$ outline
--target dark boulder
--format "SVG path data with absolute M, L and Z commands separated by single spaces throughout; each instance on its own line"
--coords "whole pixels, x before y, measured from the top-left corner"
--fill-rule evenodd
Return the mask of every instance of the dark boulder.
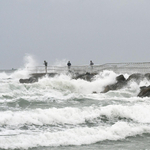
M 111 90 L 117 90 L 122 88 L 128 84 L 128 82 L 132 81 L 133 80 L 137 82 L 138 82 L 144 79 L 145 78 L 149 80 L 150 80 L 150 73 L 145 74 L 135 73 L 136 74 L 131 74 L 126 81 L 126 79 L 125 79 L 123 75 L 117 76 L 116 79 L 116 83 L 109 85 L 106 86 L 102 92 L 103 93 L 105 93 Z M 139 97 L 143 97 L 147 96 L 150 97 L 150 86 L 147 87 L 145 86 L 141 87 L 140 86 L 140 91 L 138 95 Z
M 121 81 L 126 81 L 125 77 L 122 75 L 120 75 L 116 77 L 116 79 L 118 82 Z
M 30 79 L 20 79 L 19 82 L 22 83 L 33 83 L 38 82 L 38 78 L 32 77 L 28 78 Z
M 88 72 L 84 74 L 79 74 L 74 77 L 73 79 L 82 79 L 88 81 L 92 81 L 93 77 L 98 74 L 94 73 L 90 73 Z
M 127 82 L 128 82 L 132 80 L 139 81 L 143 79 L 144 79 L 144 75 L 139 73 L 133 73 L 135 74 L 132 74 L 128 77 Z
M 19 82 L 22 83 L 29 83 L 29 79 L 20 79 Z
M 113 84 L 109 85 L 107 85 L 101 93 L 105 93 L 111 90 L 117 90 L 123 88 L 126 84 L 127 86 L 127 81 L 124 77 L 123 75 L 120 75 L 116 77 L 116 80 L 117 82 Z
M 140 97 L 150 97 L 150 86 L 145 87 L 147 86 L 142 86 L 144 87 L 140 87 L 140 91 L 138 95 Z
M 113 85 L 107 85 L 101 93 L 105 93 L 111 90 L 116 90 L 117 88 L 116 84 L 111 84 Z
M 150 73 L 147 73 L 144 75 L 146 79 L 150 80 Z
M 107 85 L 102 92 L 103 93 L 105 93 L 111 90 L 118 90 L 122 88 L 127 85 L 127 82 L 125 81 L 120 81 L 114 84 L 108 85 Z
M 44 73 L 34 73 L 30 75 L 32 76 L 31 77 L 27 79 L 20 79 L 19 82 L 22 83 L 33 83 L 38 82 L 38 78 L 39 79 L 46 76 L 51 77 L 53 77 L 59 74 L 55 73 L 46 73 L 48 74 Z

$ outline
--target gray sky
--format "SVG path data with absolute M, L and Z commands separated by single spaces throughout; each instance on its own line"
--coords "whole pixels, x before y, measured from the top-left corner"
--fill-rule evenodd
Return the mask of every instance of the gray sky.
M 0 69 L 18 68 L 23 66 L 23 61 L 26 54 L 30 54 L 34 56 L 38 62 L 38 65 L 43 65 L 43 61 L 47 60 L 49 65 L 54 64 L 56 60 L 62 60 L 64 59 L 72 61 L 72 65 L 83 65 L 88 64 L 91 59 L 96 64 L 123 62 L 149 62 L 150 60 L 150 0 L 0 0 Z

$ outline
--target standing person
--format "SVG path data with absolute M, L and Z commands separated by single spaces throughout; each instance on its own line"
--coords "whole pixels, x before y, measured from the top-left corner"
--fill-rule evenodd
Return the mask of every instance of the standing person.
M 95 64 L 91 61 L 93 60 L 90 61 L 90 66 L 93 66 Z
M 90 64 L 92 70 L 93 68 L 94 63 L 93 63 L 91 59 Z
M 69 70 L 71 66 L 71 65 L 70 61 L 69 60 L 67 64 L 68 68 Z
M 45 61 L 44 60 L 45 70 L 46 74 L 47 72 L 47 64 L 49 64 Z

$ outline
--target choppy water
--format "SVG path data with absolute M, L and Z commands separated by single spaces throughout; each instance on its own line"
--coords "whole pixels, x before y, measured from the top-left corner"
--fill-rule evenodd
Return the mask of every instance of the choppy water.
M 71 79 L 71 77 L 66 75 L 61 75 L 53 78 L 45 77 L 39 80 L 39 82 L 31 84 L 20 84 L 18 79 L 28 77 L 28 73 L 24 70 L 20 70 L 10 73 L 1 72 L 0 75 L 0 149 L 28 149 L 39 150 L 43 149 L 48 150 L 86 150 L 84 149 L 97 150 L 101 149 L 104 150 L 114 150 L 119 149 L 126 150 L 130 149 L 131 150 L 139 149 L 143 150 L 150 149 L 150 98 L 142 98 L 136 97 L 139 91 L 139 87 L 145 85 L 149 85 L 150 81 L 143 80 L 138 83 L 132 81 L 123 89 L 116 91 L 110 91 L 107 93 L 100 93 L 103 89 L 105 85 L 110 84 L 115 82 L 115 78 L 119 75 L 111 71 L 106 70 L 99 73 L 91 83 L 80 79 L 76 80 Z M 123 74 L 126 78 L 130 75 L 127 74 Z M 97 91 L 97 94 L 92 94 L 93 91 Z

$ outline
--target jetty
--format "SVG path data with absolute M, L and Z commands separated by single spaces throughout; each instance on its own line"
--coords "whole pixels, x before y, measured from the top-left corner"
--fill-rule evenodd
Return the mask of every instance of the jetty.
M 45 66 L 39 66 L 31 67 L 27 68 L 29 72 L 30 76 L 29 79 L 20 79 L 20 83 L 32 83 L 37 82 L 39 78 L 46 76 L 51 77 L 62 74 L 71 75 L 72 79 L 83 79 L 88 81 L 92 81 L 92 78 L 96 75 L 105 70 L 113 71 L 114 72 L 118 74 L 121 74 L 128 73 L 129 75 L 138 73 L 143 74 L 145 74 L 150 73 L 150 62 L 140 62 L 136 63 L 109 63 L 101 65 L 95 65 L 91 67 L 90 65 L 80 66 L 71 66 L 69 69 L 68 66 L 47 66 L 47 71 L 45 70 Z
M 78 66 L 71 66 L 71 67 L 69 70 L 67 66 L 47 66 L 47 73 L 45 73 L 45 67 L 43 66 L 37 66 L 28 68 L 28 72 L 29 71 L 31 76 L 41 77 L 47 75 L 51 77 L 55 76 L 57 74 L 69 74 L 67 73 L 76 74 L 84 74 L 89 73 L 96 74 L 105 70 L 115 71 L 113 72 L 118 73 L 126 73 L 130 74 L 137 73 L 149 73 L 150 71 L 150 62 L 131 62 L 127 63 L 108 63 L 100 65 L 94 65 L 92 68 L 90 65 Z

